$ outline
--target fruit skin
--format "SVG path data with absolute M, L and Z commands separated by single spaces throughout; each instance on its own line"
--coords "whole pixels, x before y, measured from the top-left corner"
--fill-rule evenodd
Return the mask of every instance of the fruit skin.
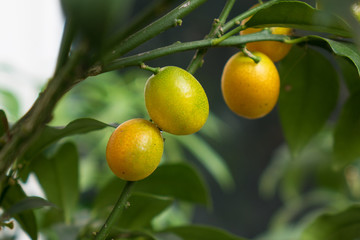
M 228 107 L 235 113 L 240 116 L 250 119 L 254 119 L 262 117 L 269 113 L 273 109 L 277 102 L 279 94 L 280 84 L 279 74 L 273 62 L 265 54 L 258 52 L 253 52 L 254 55 L 261 58 L 260 62 L 256 64 L 250 57 L 246 56 L 241 52 L 239 52 L 232 56 L 227 62 L 222 73 L 221 86 L 223 97 Z
M 160 162 L 163 153 L 164 143 L 160 130 L 155 125 L 149 121 L 144 119 L 131 119 L 118 126 L 112 134 L 109 139 L 106 150 L 106 157 L 108 165 L 115 175 L 124 180 L 131 181 L 137 181 L 145 178 L 151 174 L 157 167 Z
M 153 75 L 147 80 L 144 93 L 145 95 L 145 104 L 150 117 L 156 125 L 164 131 L 177 135 L 185 135 L 194 133 L 200 130 L 204 124 L 205 124 L 209 114 L 209 103 L 205 92 L 200 83 L 188 72 L 180 68 L 172 66 L 168 66 L 160 69 L 160 70 L 157 74 Z
M 258 42 L 254 42 L 248 43 L 246 45 L 247 49 L 252 52 L 254 51 L 258 51 L 263 53 L 267 55 L 273 62 L 277 62 L 281 60 L 288 54 L 291 49 L 292 45 L 290 44 L 285 43 L 276 41 L 256 41 Z M 291 35 L 292 33 L 292 29 L 290 28 L 278 27 L 270 27 L 269 29 L 272 34 L 287 35 Z M 254 33 L 259 32 L 263 30 L 263 28 L 248 28 L 240 32 L 241 35 L 245 35 Z M 248 18 L 244 20 L 242 24 L 244 24 L 251 18 Z

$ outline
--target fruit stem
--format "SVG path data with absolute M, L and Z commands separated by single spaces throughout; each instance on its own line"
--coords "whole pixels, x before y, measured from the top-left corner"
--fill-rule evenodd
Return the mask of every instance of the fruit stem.
M 153 72 L 155 74 L 156 74 L 160 71 L 160 67 L 158 67 L 154 68 L 149 66 L 144 63 L 141 63 L 140 66 L 141 69 L 147 70 Z
M 241 48 L 241 51 L 247 56 L 253 60 L 256 64 L 260 62 L 261 61 L 261 57 L 259 57 L 255 55 L 251 52 L 243 45 Z
M 283 42 L 289 44 L 295 44 L 308 41 L 309 39 L 309 37 L 307 36 L 302 37 L 293 39 L 284 39 Z
M 114 224 L 119 217 L 123 210 L 131 193 L 131 190 L 134 185 L 135 182 L 129 181 L 127 181 L 121 193 L 119 198 L 114 207 L 112 211 L 108 217 L 106 221 L 100 230 L 96 235 L 95 240 L 105 240 L 111 229 Z

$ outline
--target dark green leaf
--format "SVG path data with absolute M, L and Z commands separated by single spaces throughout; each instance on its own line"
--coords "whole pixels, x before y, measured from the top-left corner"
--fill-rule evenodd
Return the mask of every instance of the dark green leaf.
M 97 195 L 96 200 L 95 198 L 93 210 L 96 214 L 100 215 L 104 215 L 104 209 L 108 209 L 109 207 L 113 206 L 119 197 L 125 185 L 125 181 L 122 180 L 116 177 L 115 177 L 101 189 Z
M 299 1 L 281 1 L 257 12 L 246 24 L 247 27 L 269 27 L 273 26 L 297 28 L 311 31 L 324 32 L 331 34 L 334 34 L 345 37 L 351 37 L 351 32 L 349 27 L 344 20 L 337 16 L 325 11 L 318 10 L 303 2 Z
M 55 205 L 42 198 L 38 197 L 26 197 L 13 205 L 3 213 L 3 217 L 4 216 L 7 218 L 11 217 L 15 215 L 24 211 L 38 208 L 47 207 L 56 207 Z
M 360 205 L 357 204 L 350 207 L 345 210 L 335 213 L 325 213 L 316 218 L 311 224 L 306 227 L 300 238 L 302 240 L 355 240 L 360 238 Z
M 356 67 L 359 74 L 360 74 L 360 52 L 358 48 L 355 44 L 351 43 L 342 42 L 316 36 L 309 36 L 310 40 L 318 41 L 319 40 L 325 41 L 336 55 L 348 58 L 354 63 Z
M 180 200 L 207 205 L 209 204 L 209 194 L 204 182 L 195 170 L 189 165 L 182 163 L 176 164 L 165 164 L 158 167 L 154 173 L 147 178 L 136 183 L 134 187 L 134 191 L 170 197 Z M 115 177 L 99 192 L 98 196 L 95 200 L 94 209 L 96 212 L 101 213 L 103 209 L 114 204 L 125 184 L 125 182 Z
M 163 211 L 173 203 L 173 199 L 172 198 L 156 196 L 155 195 L 139 193 L 135 193 L 131 195 L 128 201 L 129 205 L 123 212 L 118 223 L 119 227 L 127 229 L 137 229 L 143 227 L 148 227 L 150 224 L 152 219 Z
M 21 226 L 24 231 L 29 235 L 31 239 L 37 239 L 37 225 L 34 213 L 30 210 L 29 210 L 18 213 L 14 217 L 16 220 Z M 1 205 L 5 210 L 9 210 L 10 209 L 16 204 L 20 201 L 21 201 L 27 198 L 27 197 L 21 186 L 19 184 L 15 184 L 15 185 L 10 186 L 8 190 L 6 192 L 5 198 L 2 200 Z
M 76 206 L 79 194 L 79 179 L 78 173 L 79 169 L 78 156 L 76 147 L 73 143 L 67 142 L 61 146 L 52 158 L 48 159 L 40 155 L 33 163 L 33 170 L 45 192 L 48 200 L 55 204 L 64 211 L 65 221 L 69 224 L 73 212 Z
M 135 191 L 145 192 L 158 195 L 173 197 L 173 198 L 199 204 L 208 205 L 209 203 L 209 195 L 208 190 L 205 185 L 204 181 L 195 169 L 189 165 L 184 163 L 178 163 L 176 164 L 168 164 L 160 166 L 154 173 L 147 178 L 143 180 L 138 182 L 135 186 Z
M 36 156 L 39 152 L 48 146 L 65 137 L 77 134 L 81 134 L 86 133 L 92 131 L 99 130 L 111 125 L 109 125 L 93 119 L 85 118 L 81 118 L 70 122 L 67 126 L 63 127 L 54 127 L 46 126 L 40 135 L 31 146 L 27 152 L 25 153 L 25 157 L 29 159 Z
M 334 163 L 337 168 L 341 168 L 352 162 L 358 158 L 360 158 L 360 90 L 355 94 L 351 95 L 345 104 L 343 108 L 337 124 L 336 126 L 334 138 L 334 152 L 335 156 Z
M 339 87 L 337 74 L 331 63 L 323 56 L 317 52 L 309 48 L 303 49 L 294 46 L 289 54 L 279 65 L 279 70 L 281 82 L 281 87 L 279 99 L 279 113 L 285 137 L 291 150 L 293 156 L 296 156 L 301 150 L 323 126 L 336 105 Z
M 340 67 L 342 75 L 345 81 L 347 88 L 351 94 L 356 93 L 354 92 L 360 91 L 360 79 L 358 71 L 355 65 L 350 60 L 343 57 L 337 57 L 336 60 Z
M 170 228 L 165 230 L 158 234 L 157 235 L 157 239 L 162 240 L 160 239 L 165 239 L 188 240 L 245 240 L 245 238 L 242 238 L 229 233 L 223 230 L 211 227 L 205 226 L 192 225 L 190 226 L 183 226 Z M 179 238 L 165 238 L 163 237 L 169 234 L 169 233 L 177 236 Z

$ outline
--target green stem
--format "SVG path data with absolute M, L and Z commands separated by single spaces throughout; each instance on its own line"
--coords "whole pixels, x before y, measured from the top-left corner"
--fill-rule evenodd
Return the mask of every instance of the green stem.
M 294 38 L 284 39 L 284 42 L 288 44 L 296 44 L 309 41 L 310 40 L 309 36 L 303 36 L 305 37 Z
M 122 191 L 120 196 L 113 209 L 106 221 L 100 230 L 96 235 L 95 240 L 105 240 L 111 229 L 122 212 L 129 197 L 131 193 L 131 189 L 133 186 L 135 182 L 127 181 Z
M 226 33 L 226 34 L 219 38 L 214 39 L 212 42 L 213 45 L 217 45 L 221 42 L 234 35 L 238 33 L 245 28 L 243 27 L 245 26 L 237 26 L 239 27 L 235 28 L 232 30 Z
M 289 39 L 289 36 L 283 35 L 268 34 L 261 32 L 257 33 L 240 36 L 233 36 L 228 38 L 216 45 L 213 45 L 213 39 L 207 39 L 189 42 L 183 43 L 177 43 L 167 46 L 159 48 L 146 52 L 141 53 L 131 56 L 118 59 L 104 66 L 100 72 L 106 72 L 119 69 L 130 66 L 138 66 L 143 62 L 179 52 L 212 47 L 237 47 L 241 45 L 245 44 L 249 42 L 260 41 L 279 41 L 283 42 L 287 39 Z M 95 69 L 98 66 L 94 66 Z
M 235 0 L 228 0 L 225 5 L 219 17 L 219 19 L 215 19 L 212 28 L 209 33 L 205 38 L 205 39 L 209 39 L 214 37 L 219 34 L 222 34 L 222 27 L 226 20 L 235 2 Z M 193 75 L 195 73 L 197 69 L 201 67 L 203 63 L 203 59 L 208 49 L 206 48 L 202 48 L 204 49 L 198 49 L 195 54 L 186 70 Z
M 236 25 L 238 25 L 242 22 L 241 21 L 253 15 L 259 11 L 277 3 L 283 0 L 274 0 L 272 1 L 266 2 L 255 7 L 241 14 L 230 20 L 224 25 L 223 30 L 225 32 L 226 32 L 230 29 Z
M 170 5 L 168 4 L 174 0 L 158 0 L 147 7 L 135 16 L 135 17 L 124 30 L 114 33 L 114 35 L 110 37 L 105 44 L 106 46 L 106 50 L 108 50 L 112 48 L 117 45 L 117 43 L 121 42 L 125 37 L 130 35 L 144 26 L 144 23 L 147 23 L 154 19 L 155 19 L 167 9 L 164 5 Z
M 255 55 L 247 49 L 245 45 L 244 44 L 241 50 L 244 54 L 245 55 L 252 59 L 256 64 L 260 62 L 261 61 L 261 57 L 259 57 Z
M 67 18 L 65 24 L 60 47 L 58 56 L 57 63 L 55 70 L 55 74 L 53 75 L 57 75 L 59 71 L 66 63 L 68 59 L 71 46 L 73 39 L 74 39 L 75 29 L 73 22 L 70 18 Z
M 143 43 L 151 39 L 167 29 L 177 26 L 178 21 L 184 17 L 202 4 L 208 0 L 187 0 L 174 9 L 164 16 L 155 21 L 149 25 L 138 31 L 122 41 L 122 42 L 107 54 L 104 57 L 104 62 L 106 63 L 111 61 L 119 57 L 132 50 Z
M 140 66 L 142 69 L 150 71 L 154 73 L 155 74 L 157 74 L 160 70 L 160 68 L 158 67 L 154 68 L 147 65 L 143 63 L 141 63 Z

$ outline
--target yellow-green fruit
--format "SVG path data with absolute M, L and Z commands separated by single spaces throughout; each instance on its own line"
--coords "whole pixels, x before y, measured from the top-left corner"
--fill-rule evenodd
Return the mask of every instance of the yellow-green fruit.
M 280 81 L 278 72 L 273 62 L 265 54 L 258 52 L 254 52 L 253 54 L 261 58 L 260 62 L 256 63 L 249 57 L 240 52 L 232 56 L 227 62 L 222 73 L 221 86 L 224 99 L 227 105 L 232 111 L 240 116 L 251 119 L 259 118 L 264 116 L 272 110 L 276 104 L 279 96 Z
M 154 124 L 147 120 L 143 119 L 133 119 L 125 122 L 118 126 L 112 134 L 109 139 L 106 150 L 106 157 L 108 165 L 115 175 L 124 180 L 131 181 L 137 181 L 145 178 L 151 174 L 156 169 L 160 162 L 163 152 L 164 145 L 162 136 L 160 131 Z
M 180 68 L 172 66 L 168 66 L 160 69 L 160 71 L 156 74 L 151 76 L 147 81 L 145 87 L 145 104 L 150 117 L 156 125 L 164 131 L 177 135 L 185 135 L 194 133 L 200 130 L 207 120 L 209 112 L 209 106 L 207 97 L 204 90 L 199 82 L 188 72 Z
M 356 19 L 360 22 L 360 1 L 359 1 L 355 3 L 351 6 L 351 10 Z

